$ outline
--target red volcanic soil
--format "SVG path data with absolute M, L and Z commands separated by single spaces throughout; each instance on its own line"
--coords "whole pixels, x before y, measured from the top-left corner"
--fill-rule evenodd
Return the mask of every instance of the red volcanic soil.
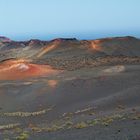
M 53 74 L 57 74 L 61 71 L 53 69 L 51 66 L 47 65 L 41 65 L 33 64 L 26 60 L 8 60 L 6 61 L 1 63 L 0 66 L 0 80 L 19 80 L 23 79 L 36 77 L 41 76 L 48 76 Z

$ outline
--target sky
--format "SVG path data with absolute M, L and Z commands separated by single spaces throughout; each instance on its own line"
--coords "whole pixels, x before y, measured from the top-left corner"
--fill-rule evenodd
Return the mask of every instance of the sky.
M 56 38 L 70 38 L 87 39 L 91 39 L 107 37 L 118 36 L 134 36 L 140 38 L 140 0 L 0 0 L 0 36 L 5 36 L 10 38 L 14 40 L 26 40 L 33 39 L 50 40 Z

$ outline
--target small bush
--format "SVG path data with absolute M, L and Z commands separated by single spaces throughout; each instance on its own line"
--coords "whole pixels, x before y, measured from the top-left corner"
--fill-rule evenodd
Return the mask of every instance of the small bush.
M 78 123 L 74 126 L 76 129 L 80 129 L 85 128 L 88 126 L 85 122 L 82 122 Z
M 27 140 L 29 138 L 29 134 L 26 132 L 21 133 L 18 137 L 17 135 L 16 140 Z

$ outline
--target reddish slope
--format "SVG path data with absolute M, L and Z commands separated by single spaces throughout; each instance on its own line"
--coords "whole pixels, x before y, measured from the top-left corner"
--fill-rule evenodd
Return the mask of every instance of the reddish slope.
M 28 61 L 24 60 L 7 60 L 7 61 L 0 64 L 0 80 L 10 80 L 23 79 L 35 77 L 40 76 L 48 76 L 53 74 L 57 74 L 61 71 L 55 70 L 51 67 L 47 65 L 40 65 L 29 63 Z

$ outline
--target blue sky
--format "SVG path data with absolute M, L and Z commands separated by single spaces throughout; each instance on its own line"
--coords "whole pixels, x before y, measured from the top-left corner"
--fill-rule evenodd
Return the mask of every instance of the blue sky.
M 54 38 L 63 37 L 75 37 L 79 39 L 91 39 L 104 37 L 132 35 L 140 38 L 140 0 L 0 0 L 0 35 L 6 36 L 14 40 L 27 40 L 32 38 L 36 38 L 44 40 L 49 40 Z

